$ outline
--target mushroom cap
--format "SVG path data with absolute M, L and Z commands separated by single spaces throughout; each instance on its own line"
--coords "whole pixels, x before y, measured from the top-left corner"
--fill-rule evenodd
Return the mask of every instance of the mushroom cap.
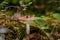
M 15 20 L 19 20 L 19 22 L 23 23 L 27 21 L 30 21 L 34 19 L 34 16 L 29 15 L 25 16 L 21 16 L 19 13 L 15 13 L 12 18 Z
M 19 18 L 19 21 L 22 23 L 27 22 L 25 21 L 30 21 L 34 19 L 34 16 L 29 16 L 31 15 L 27 16 L 23 16 Z

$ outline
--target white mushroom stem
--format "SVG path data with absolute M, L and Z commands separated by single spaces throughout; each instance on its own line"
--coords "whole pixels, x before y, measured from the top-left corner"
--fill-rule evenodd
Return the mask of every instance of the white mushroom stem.
M 29 34 L 30 34 L 30 25 L 28 24 L 26 24 L 26 33 Z

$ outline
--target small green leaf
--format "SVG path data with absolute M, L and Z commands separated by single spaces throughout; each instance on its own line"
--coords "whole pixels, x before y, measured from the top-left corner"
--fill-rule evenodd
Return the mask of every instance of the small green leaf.
M 19 0 L 12 0 L 12 4 L 16 4 L 19 3 Z
M 34 17 L 33 21 L 34 20 L 38 20 L 42 18 L 38 17 Z
M 57 19 L 59 22 L 60 20 L 60 14 L 59 13 L 55 13 L 54 15 L 53 13 L 53 17 Z
M 34 26 L 36 23 L 34 21 L 28 21 L 24 23 L 31 25 L 32 26 Z
M 60 39 L 56 39 L 59 40 L 60 40 Z
M 31 1 L 32 0 L 22 0 L 26 3 L 27 3 Z
M 35 21 L 38 26 L 38 28 L 43 29 L 48 29 L 48 27 L 45 27 L 45 23 L 46 24 L 43 20 L 37 20 Z
M 44 27 L 45 23 L 43 20 L 37 20 L 35 21 L 40 27 Z
M 48 17 L 42 16 L 41 19 L 45 21 L 52 18 Z

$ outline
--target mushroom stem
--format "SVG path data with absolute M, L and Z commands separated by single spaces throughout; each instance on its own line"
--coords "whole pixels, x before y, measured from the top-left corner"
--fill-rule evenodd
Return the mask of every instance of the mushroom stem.
M 30 25 L 28 24 L 26 24 L 26 31 L 28 38 L 27 40 L 31 39 L 30 38 L 29 36 L 30 32 Z
M 30 34 L 30 29 L 29 24 L 26 24 L 26 33 L 29 34 Z

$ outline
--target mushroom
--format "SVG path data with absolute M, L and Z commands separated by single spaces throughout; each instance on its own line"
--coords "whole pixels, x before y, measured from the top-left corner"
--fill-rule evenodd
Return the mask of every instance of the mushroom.
M 25 22 L 33 20 L 34 16 L 29 16 L 31 15 L 27 16 L 24 16 L 19 18 L 19 21 L 22 23 L 26 24 L 26 32 L 28 36 L 28 39 L 27 40 L 31 39 L 30 38 L 29 33 L 30 35 L 30 25 L 27 23 Z
M 25 22 L 30 21 L 32 21 L 34 18 L 34 16 L 29 16 L 31 15 L 25 16 L 21 16 L 17 15 L 20 13 L 15 13 L 15 16 L 14 14 L 13 19 L 18 20 L 20 20 L 18 21 L 24 24 L 26 24 L 26 34 L 29 35 L 30 33 L 30 25 L 27 23 Z M 29 36 L 28 35 L 28 40 L 29 40 Z
M 25 16 L 19 16 L 19 13 L 15 13 L 15 16 L 14 14 L 13 19 L 18 20 L 20 20 L 18 21 L 24 24 L 26 24 L 26 33 L 29 34 L 30 33 L 30 29 L 29 24 L 25 23 L 28 21 L 32 21 L 34 17 L 35 16 L 29 16 L 31 15 Z
M 25 22 L 33 20 L 34 16 L 27 15 L 29 16 L 24 16 L 19 18 L 19 21 L 22 23 L 26 24 L 26 33 L 29 34 L 30 34 L 30 25 Z

